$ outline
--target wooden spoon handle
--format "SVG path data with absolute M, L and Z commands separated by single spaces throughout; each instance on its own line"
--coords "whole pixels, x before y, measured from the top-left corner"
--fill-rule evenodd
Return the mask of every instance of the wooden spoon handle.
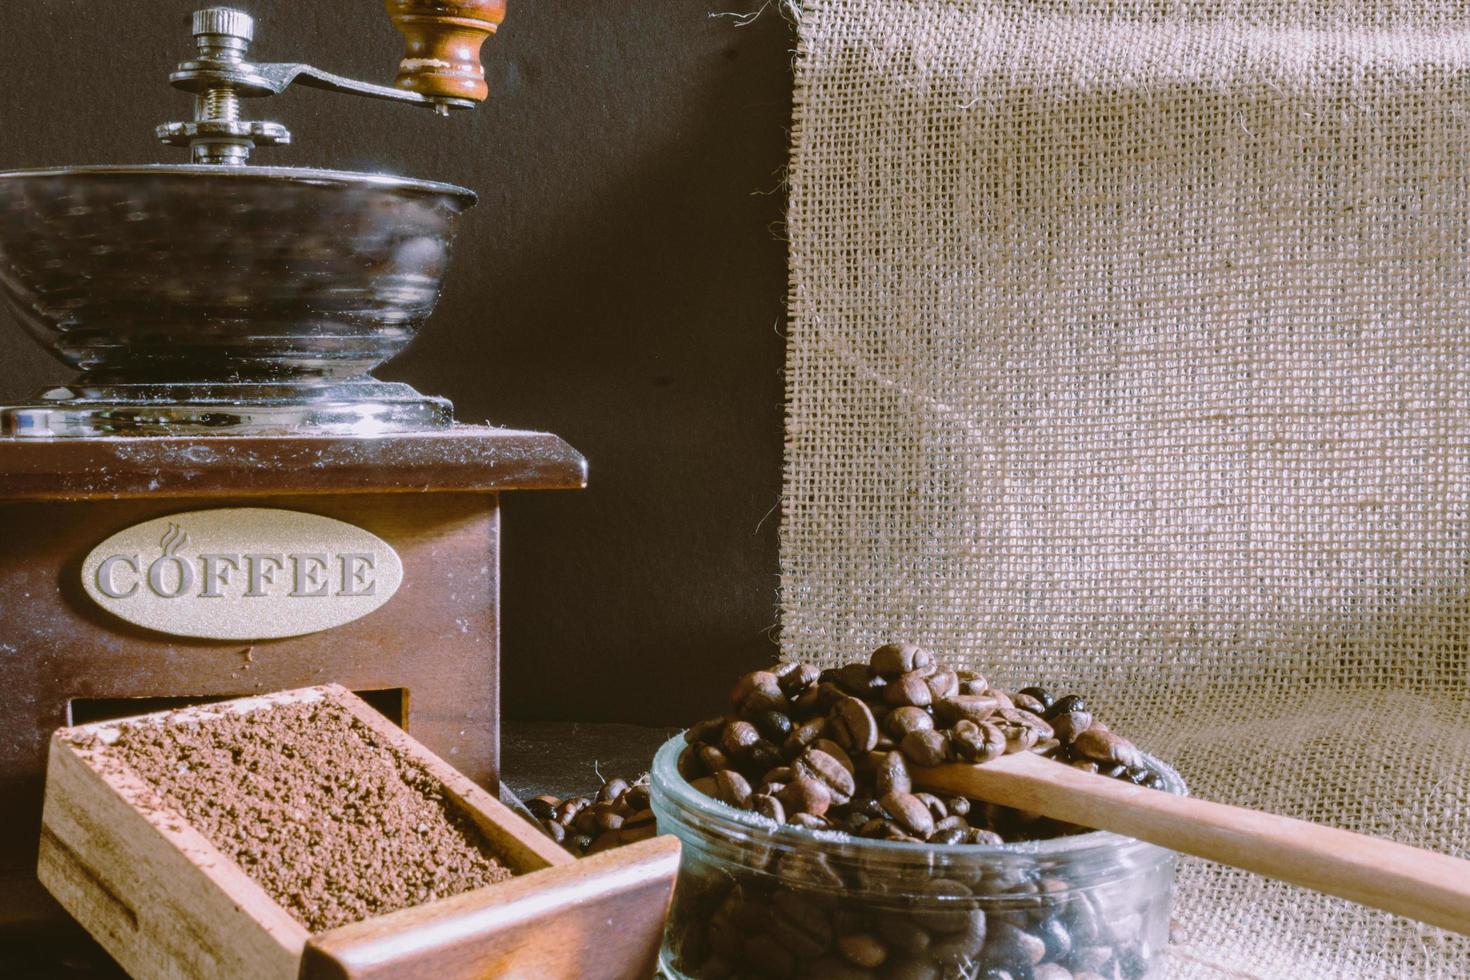
M 954 764 L 910 770 L 918 788 L 1007 805 L 1084 826 L 1107 830 L 1295 884 L 1470 936 L 1470 861 L 1288 817 L 1176 795 L 1085 772 L 1025 751 L 981 765 Z

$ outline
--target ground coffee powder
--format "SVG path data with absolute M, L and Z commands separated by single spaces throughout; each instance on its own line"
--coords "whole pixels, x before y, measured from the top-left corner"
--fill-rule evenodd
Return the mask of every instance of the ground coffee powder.
M 163 799 L 242 868 L 309 930 L 316 932 L 504 880 L 513 873 L 496 859 L 476 827 L 449 805 L 438 780 L 333 702 L 319 700 L 177 724 L 126 724 L 109 752 L 135 770 Z

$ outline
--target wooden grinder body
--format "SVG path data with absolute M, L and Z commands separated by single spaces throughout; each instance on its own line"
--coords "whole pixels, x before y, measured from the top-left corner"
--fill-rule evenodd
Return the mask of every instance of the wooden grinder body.
M 499 777 L 499 494 L 504 490 L 575 488 L 585 483 L 585 459 L 553 435 L 463 426 L 440 431 L 366 438 L 304 436 L 0 440 L 0 716 L 5 719 L 0 762 L 0 926 L 8 929 L 61 919 L 62 913 L 37 882 L 35 870 L 48 739 L 56 727 L 149 711 L 178 702 L 239 696 L 333 682 L 365 695 L 427 747 L 493 792 Z M 362 618 L 307 635 L 252 641 L 188 638 L 134 626 L 100 607 L 84 590 L 81 564 L 90 551 L 111 535 L 149 519 L 229 507 L 274 508 L 335 518 L 378 536 L 396 551 L 403 565 L 402 585 L 389 601 Z

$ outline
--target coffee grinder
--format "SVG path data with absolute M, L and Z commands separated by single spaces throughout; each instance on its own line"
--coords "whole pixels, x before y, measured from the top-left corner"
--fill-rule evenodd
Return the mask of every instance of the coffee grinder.
M 224 697 L 335 682 L 357 691 L 441 756 L 493 791 L 498 781 L 498 497 L 502 491 L 581 487 L 586 460 L 553 434 L 456 424 L 448 401 L 374 379 L 370 372 L 408 344 L 437 301 L 456 224 L 476 196 L 465 188 L 400 176 L 255 165 L 253 152 L 291 140 L 285 126 L 246 116 L 245 108 L 297 85 L 393 101 L 448 115 L 486 97 L 478 47 L 504 18 L 505 0 L 387 0 L 388 14 L 409 42 L 394 87 L 357 82 L 304 64 L 253 61 L 254 23 L 243 11 L 212 7 L 193 15 L 194 49 L 168 78 L 194 97 L 193 119 L 159 126 L 159 140 L 191 153 L 190 164 L 74 167 L 0 174 L 0 293 L 25 331 L 82 374 L 25 404 L 0 408 L 0 756 L 0 923 L 13 926 L 61 916 L 34 878 L 47 738 L 58 727 Z

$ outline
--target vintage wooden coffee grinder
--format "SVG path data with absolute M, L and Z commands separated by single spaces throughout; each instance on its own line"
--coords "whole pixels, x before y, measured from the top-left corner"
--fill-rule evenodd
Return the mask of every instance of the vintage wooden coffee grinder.
M 220 697 L 336 681 L 359 692 L 470 776 L 493 789 L 498 777 L 498 495 L 505 490 L 581 487 L 586 461 L 554 435 L 455 424 L 449 403 L 369 375 L 409 342 L 437 300 L 456 223 L 476 199 L 466 188 L 396 176 L 251 165 L 251 151 L 290 140 L 283 125 L 245 117 L 244 107 L 294 84 L 391 100 L 448 114 L 486 96 L 477 49 L 504 16 L 504 1 L 387 0 L 388 12 L 410 43 L 394 88 L 357 82 L 302 64 L 252 61 L 253 20 L 240 11 L 214 7 L 194 14 L 195 51 L 169 77 L 195 98 L 193 120 L 159 126 L 159 139 L 193 154 L 189 165 L 91 166 L 0 174 L 0 291 L 26 331 L 83 374 L 0 414 L 0 822 L 0 922 L 13 926 L 60 915 L 36 882 L 34 869 L 47 739 L 57 726 Z

